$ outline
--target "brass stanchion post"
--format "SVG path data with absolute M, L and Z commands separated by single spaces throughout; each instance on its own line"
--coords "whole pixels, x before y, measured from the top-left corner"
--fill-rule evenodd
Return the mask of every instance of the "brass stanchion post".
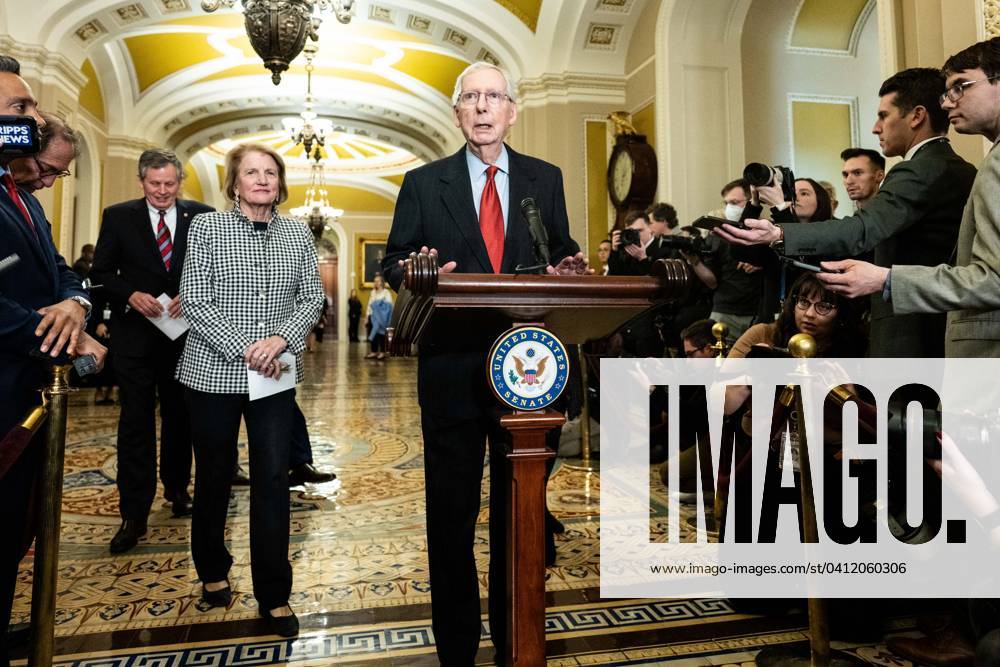
M 40 484 L 41 494 L 41 505 L 35 547 L 31 613 L 31 624 L 33 639 L 28 665 L 32 667 L 51 667 L 54 650 L 54 631 L 61 509 L 67 415 L 67 398 L 71 390 L 68 380 L 70 365 L 53 367 L 52 383 L 43 391 L 48 400 L 49 415 L 42 459 Z
M 829 614 L 825 599 L 814 596 L 807 574 L 809 634 L 809 643 L 784 647 L 769 647 L 757 654 L 755 662 L 758 667 L 863 667 L 864 662 L 847 653 L 831 650 Z M 781 399 L 790 401 L 784 404 L 795 411 L 795 420 L 792 425 L 798 442 L 798 461 L 801 484 L 803 535 L 807 544 L 818 543 L 818 528 L 812 481 L 812 474 L 800 387 L 789 385 Z M 814 358 L 816 351 L 815 340 L 806 333 L 793 335 L 788 344 L 790 355 L 800 359 Z M 797 373 L 805 377 L 807 373 L 802 362 Z

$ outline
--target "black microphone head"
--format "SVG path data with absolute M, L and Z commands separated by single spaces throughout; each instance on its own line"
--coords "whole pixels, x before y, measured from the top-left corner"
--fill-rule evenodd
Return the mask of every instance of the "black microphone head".
M 520 206 L 522 210 L 533 208 L 537 208 L 534 198 L 529 196 L 522 199 Z

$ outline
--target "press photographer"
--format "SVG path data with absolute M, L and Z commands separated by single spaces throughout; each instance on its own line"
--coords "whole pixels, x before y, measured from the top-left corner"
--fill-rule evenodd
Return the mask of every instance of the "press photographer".
M 631 275 L 635 276 L 648 275 L 653 261 L 669 256 L 669 250 L 659 248 L 658 237 L 655 233 L 646 212 L 635 210 L 626 214 L 622 229 L 611 231 L 611 254 L 608 261 L 608 275 Z

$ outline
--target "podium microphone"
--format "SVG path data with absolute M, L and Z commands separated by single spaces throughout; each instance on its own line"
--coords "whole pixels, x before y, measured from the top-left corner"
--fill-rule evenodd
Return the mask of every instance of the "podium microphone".
M 529 231 L 534 244 L 536 259 L 544 267 L 551 264 L 551 259 L 547 231 L 542 222 L 540 212 L 533 197 L 527 197 L 522 200 L 520 205 L 523 214 L 527 222 Z

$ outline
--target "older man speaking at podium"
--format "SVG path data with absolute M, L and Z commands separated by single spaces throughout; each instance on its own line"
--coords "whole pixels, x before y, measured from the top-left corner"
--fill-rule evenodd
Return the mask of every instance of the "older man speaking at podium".
M 407 173 L 398 197 L 382 270 L 397 291 L 403 278 L 403 261 L 412 252 L 436 252 L 442 264 L 440 272 L 513 273 L 516 267 L 536 264 L 531 231 L 521 211 L 524 199 L 533 198 L 548 237 L 552 265 L 545 267 L 546 273 L 581 274 L 590 272 L 576 242 L 570 238 L 561 171 L 552 164 L 520 154 L 504 144 L 504 138 L 518 116 L 514 88 L 503 69 L 479 61 L 459 75 L 453 97 L 454 122 L 466 138 L 466 144 L 458 153 Z M 432 592 L 432 624 L 442 665 L 473 665 L 481 633 L 477 569 L 473 549 L 486 442 L 490 444 L 490 626 L 493 643 L 501 655 L 505 644 L 504 591 L 505 572 L 504 543 L 505 528 L 504 447 L 506 435 L 499 425 L 497 407 L 485 381 L 485 360 L 490 345 L 501 330 L 472 333 L 447 327 L 443 320 L 436 320 L 421 340 L 418 368 L 418 388 L 424 444 L 429 569 Z

